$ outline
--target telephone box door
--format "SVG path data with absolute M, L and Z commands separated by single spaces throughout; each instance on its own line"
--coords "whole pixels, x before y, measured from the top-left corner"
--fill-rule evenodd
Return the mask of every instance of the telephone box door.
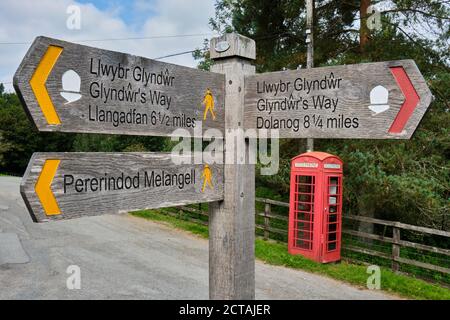
M 334 174 L 324 173 L 325 187 L 323 191 L 324 193 L 324 206 L 322 238 L 322 262 L 328 262 L 340 260 L 341 240 L 341 225 L 342 217 L 341 219 L 342 209 L 342 174 Z
M 291 207 L 290 214 L 292 215 L 289 220 L 291 225 L 289 227 L 290 232 L 288 237 L 289 243 L 289 251 L 294 254 L 299 253 L 311 259 L 317 258 L 316 246 L 319 241 L 313 236 L 318 234 L 316 229 L 321 227 L 314 221 L 316 220 L 315 209 L 317 205 L 317 199 L 316 194 L 319 175 L 316 173 L 301 172 L 296 174 L 291 177 L 291 199 L 290 203 Z

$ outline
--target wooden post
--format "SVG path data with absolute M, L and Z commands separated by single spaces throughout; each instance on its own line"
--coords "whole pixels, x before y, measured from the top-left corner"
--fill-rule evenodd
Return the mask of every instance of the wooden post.
M 392 254 L 392 269 L 394 272 L 398 272 L 400 270 L 400 266 L 398 262 L 397 260 L 395 259 L 400 257 L 400 245 L 399 245 L 401 237 L 400 236 L 400 228 L 396 227 L 393 227 L 393 235 Z
M 236 139 L 233 150 L 229 150 L 225 144 L 225 159 L 230 155 L 235 155 L 233 164 L 225 162 L 224 175 L 224 200 L 210 205 L 209 219 L 209 293 L 210 299 L 255 299 L 255 256 L 254 252 L 255 234 L 255 166 L 248 164 L 236 164 L 236 157 L 236 150 L 244 150 L 246 154 L 244 159 L 248 160 L 249 141 Z M 219 105 L 215 108 L 225 108 L 225 133 L 231 133 L 238 129 L 243 130 L 244 84 L 244 75 L 255 74 L 255 68 L 250 62 L 255 59 L 256 53 L 255 44 L 253 40 L 237 34 L 231 33 L 218 38 L 212 38 L 210 46 L 210 56 L 215 61 L 210 71 L 225 74 L 225 106 Z M 245 155 L 237 154 L 240 159 Z
M 307 69 L 314 68 L 314 39 L 313 35 L 314 15 L 314 0 L 306 0 L 306 13 L 307 19 L 306 23 L 307 27 Z M 314 140 L 311 138 L 307 138 L 307 151 L 309 152 L 314 150 Z
M 368 13 L 367 14 L 368 9 L 370 6 L 372 1 L 370 0 L 364 0 L 360 1 L 360 52 L 364 54 L 365 48 L 369 42 L 370 31 L 367 25 Z
M 307 0 L 306 3 L 306 14 L 307 22 L 306 20 L 307 35 L 307 39 L 309 39 L 309 41 L 307 41 L 307 68 L 313 68 L 314 66 L 314 39 L 313 35 L 314 15 L 314 0 Z
M 271 205 L 268 203 L 265 204 L 264 219 L 264 238 L 266 241 L 269 237 L 269 226 L 270 220 L 269 216 L 271 212 Z

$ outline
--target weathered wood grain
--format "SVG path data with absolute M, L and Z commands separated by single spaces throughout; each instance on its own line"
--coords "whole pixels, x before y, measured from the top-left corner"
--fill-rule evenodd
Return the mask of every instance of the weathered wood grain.
M 224 201 L 215 202 L 210 205 L 209 234 L 209 283 L 210 289 L 209 293 L 210 299 L 231 299 L 238 300 L 255 298 L 255 254 L 254 250 L 255 240 L 255 166 L 248 161 L 249 149 L 249 140 L 238 139 L 233 150 L 225 148 L 225 160 L 229 154 L 246 160 L 239 164 L 225 164 L 224 171 Z M 211 71 L 222 73 L 226 75 L 225 124 L 227 130 L 243 129 L 244 75 L 254 74 L 255 68 L 248 59 L 255 56 L 255 45 L 254 41 L 237 34 L 227 34 L 211 41 L 210 50 L 212 56 L 216 57 Z M 232 44 L 242 44 L 238 46 L 232 45 L 229 49 L 221 54 L 217 54 L 214 49 L 214 44 L 221 41 L 227 41 Z M 245 152 L 237 152 L 241 149 Z
M 123 53 L 105 50 L 44 37 L 37 37 L 24 58 L 14 77 L 14 86 L 33 122 L 40 131 L 52 131 L 144 135 L 166 136 L 178 128 L 187 129 L 190 135 L 201 136 L 202 130 L 194 131 L 192 121 L 201 121 L 203 131 L 212 128 L 223 130 L 224 120 L 224 75 L 198 70 Z M 30 80 L 45 53 L 50 45 L 64 48 L 46 82 L 46 87 L 61 121 L 60 125 L 48 124 L 38 104 L 30 85 Z M 69 70 L 74 70 L 81 78 L 81 99 L 67 104 L 65 99 L 61 96 L 62 86 L 62 75 Z M 146 123 L 138 124 L 134 121 L 116 125 L 112 122 L 95 121 L 97 108 L 101 110 L 126 113 L 132 110 L 147 117 Z M 121 99 L 107 99 L 103 97 L 96 97 L 97 86 L 103 86 L 104 90 L 112 89 L 138 92 L 136 101 L 121 101 Z M 137 81 L 139 69 L 151 73 L 167 75 L 173 77 L 173 85 L 167 85 Z M 110 66 L 128 68 L 127 77 L 121 78 L 104 75 L 96 75 L 99 58 L 106 67 Z M 216 120 L 212 119 L 211 114 L 203 121 L 204 106 L 203 101 L 207 88 L 211 89 L 215 102 Z M 171 99 L 170 106 L 158 104 L 150 99 L 150 94 L 163 94 Z M 140 98 L 145 92 L 145 101 Z M 136 69 L 136 77 L 132 75 Z M 182 120 L 188 118 L 190 122 Z
M 202 193 L 203 180 L 202 176 L 204 164 L 185 164 L 177 165 L 172 162 L 171 153 L 34 153 L 21 183 L 21 194 L 34 221 L 39 222 L 105 214 L 126 212 L 134 210 L 167 207 L 196 203 L 216 201 L 223 199 L 223 165 L 215 164 L 209 164 L 212 174 L 212 189 L 207 185 Z M 64 176 L 71 175 L 80 179 L 108 177 L 119 177 L 122 173 L 126 176 L 135 177 L 139 172 L 139 187 L 121 190 L 111 190 L 76 192 L 74 186 L 66 185 L 66 190 L 64 194 Z M 57 159 L 61 161 L 51 184 L 51 188 L 62 213 L 58 215 L 46 215 L 35 191 L 36 183 L 41 173 L 43 165 L 47 159 Z M 195 183 L 186 184 L 180 189 L 181 184 L 176 185 L 150 186 L 144 184 L 145 172 L 159 174 L 163 172 L 170 174 L 183 174 L 190 173 L 195 169 Z M 191 157 L 176 156 L 177 159 L 191 160 Z
M 286 128 L 280 129 L 280 138 L 351 138 L 374 139 L 407 139 L 411 137 L 427 109 L 432 99 L 432 95 L 414 61 L 410 60 L 395 61 L 326 67 L 267 73 L 249 76 L 245 77 L 245 96 L 244 125 L 245 129 L 258 128 L 258 116 L 261 120 L 276 119 L 288 119 L 299 123 L 298 129 Z M 417 106 L 402 132 L 398 134 L 392 134 L 388 132 L 402 105 L 405 100 L 404 96 L 393 75 L 390 68 L 399 66 L 403 67 L 415 88 L 420 100 Z M 330 88 L 311 90 L 308 94 L 307 90 L 295 90 L 294 86 L 296 79 L 306 79 L 307 81 L 322 80 L 326 75 L 329 80 L 331 73 L 337 79 L 342 79 L 338 88 Z M 368 108 L 370 104 L 370 91 L 378 85 L 384 86 L 389 92 L 388 104 L 390 108 L 384 112 L 376 114 Z M 270 102 L 279 101 L 301 101 L 292 110 L 281 110 L 270 112 L 258 110 L 258 103 L 259 99 Z M 312 102 L 313 97 L 324 96 L 338 102 L 334 112 L 329 109 L 315 109 Z M 284 92 L 274 93 L 262 92 L 258 93 L 264 84 L 278 84 L 290 82 L 290 87 Z M 350 128 L 338 123 L 340 119 L 351 119 Z M 322 128 L 315 124 L 318 118 L 322 119 Z M 309 117 L 309 128 L 305 121 L 305 117 Z M 303 106 L 304 101 L 309 102 L 307 107 Z M 353 121 L 358 122 L 357 127 Z

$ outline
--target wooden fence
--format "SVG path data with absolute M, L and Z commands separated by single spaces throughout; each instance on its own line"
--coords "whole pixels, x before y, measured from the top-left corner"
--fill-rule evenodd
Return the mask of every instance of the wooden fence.
M 446 256 L 450 256 L 450 250 L 436 247 L 414 242 L 402 240 L 401 235 L 402 230 L 414 231 L 428 235 L 437 235 L 450 239 L 450 232 L 446 231 L 411 225 L 398 222 L 371 218 L 362 216 L 344 215 L 343 218 L 350 220 L 372 224 L 392 227 L 392 237 L 353 230 L 345 227 L 341 232 L 345 234 L 371 240 L 377 240 L 391 245 L 391 255 L 381 252 L 344 243 L 343 244 L 343 249 L 372 256 L 391 260 L 392 270 L 397 272 L 400 268 L 400 263 L 447 274 L 450 274 L 450 269 L 445 267 L 406 258 L 400 256 L 401 247 L 406 247 L 440 254 Z M 257 212 L 256 215 L 264 217 L 264 221 L 263 225 L 256 225 L 256 228 L 263 230 L 265 239 L 268 239 L 271 232 L 283 235 L 287 235 L 287 230 L 276 229 L 270 226 L 270 219 L 288 220 L 287 216 L 278 215 L 273 213 L 272 206 L 276 206 L 289 207 L 289 203 L 281 202 L 268 199 L 256 198 L 256 202 L 264 203 L 265 207 L 264 212 Z
M 440 248 L 419 243 L 407 241 L 401 239 L 401 231 L 405 230 L 417 232 L 428 235 L 436 235 L 448 238 L 450 238 L 450 232 L 441 230 L 411 225 L 393 221 L 389 221 L 360 216 L 347 215 L 343 218 L 362 222 L 392 227 L 392 237 L 387 237 L 383 235 L 374 234 L 348 229 L 343 229 L 342 233 L 362 238 L 381 241 L 381 242 L 391 244 L 391 255 L 377 251 L 344 244 L 343 248 L 355 252 L 392 260 L 392 271 L 399 271 L 401 263 L 418 267 L 447 274 L 450 274 L 450 269 L 428 263 L 406 258 L 400 256 L 400 251 L 402 247 L 408 248 L 412 248 L 429 252 L 436 253 L 447 256 L 450 256 L 450 250 L 448 249 Z
M 345 228 L 342 231 L 343 235 L 347 235 L 364 239 L 368 241 L 376 240 L 391 246 L 391 253 L 382 252 L 359 246 L 352 245 L 343 241 L 343 249 L 357 253 L 390 260 L 393 271 L 399 271 L 400 263 L 450 275 L 450 268 L 420 261 L 409 258 L 401 257 L 401 248 L 410 248 L 442 255 L 446 257 L 450 256 L 450 250 L 411 241 L 402 240 L 401 231 L 412 231 L 426 235 L 441 236 L 450 239 L 450 232 L 441 230 L 422 227 L 397 222 L 378 219 L 361 216 L 348 215 L 344 215 L 343 219 L 388 227 L 392 227 L 392 237 Z M 264 239 L 274 238 L 270 234 L 280 236 L 287 238 L 287 230 L 288 216 L 277 213 L 273 210 L 273 206 L 289 208 L 289 203 L 282 202 L 263 198 L 256 198 L 256 202 L 264 204 L 264 211 L 256 210 L 256 218 L 263 217 L 257 220 L 256 229 L 260 230 Z M 177 212 L 165 211 L 169 215 L 187 219 L 205 225 L 209 223 L 205 220 L 197 219 L 192 217 L 192 214 L 208 217 L 208 213 L 197 208 L 186 206 L 180 206 Z M 274 221 L 282 222 L 286 227 L 284 228 L 273 227 Z M 258 223 L 258 220 L 263 222 Z

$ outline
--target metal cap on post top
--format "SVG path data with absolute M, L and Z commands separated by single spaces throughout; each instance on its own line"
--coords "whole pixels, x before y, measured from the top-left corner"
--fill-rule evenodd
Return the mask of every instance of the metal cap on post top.
M 243 58 L 251 60 L 256 60 L 256 45 L 254 40 L 236 33 L 228 33 L 218 37 L 212 38 L 210 42 L 210 58 L 215 60 L 217 59 L 237 57 Z

